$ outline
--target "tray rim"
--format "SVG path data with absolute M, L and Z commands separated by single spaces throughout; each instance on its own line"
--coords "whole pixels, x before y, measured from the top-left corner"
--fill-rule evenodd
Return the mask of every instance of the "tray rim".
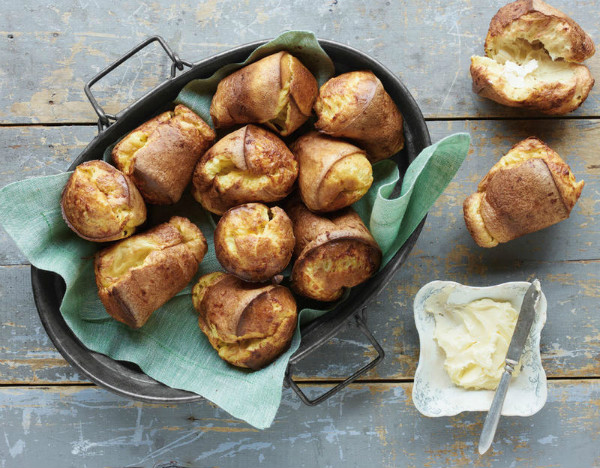
M 107 356 L 90 350 L 84 346 L 66 324 L 59 310 L 58 315 L 66 330 L 60 328 L 44 310 L 50 308 L 46 289 L 51 284 L 60 302 L 64 293 L 64 283 L 58 274 L 38 269 L 32 265 L 31 270 L 32 289 L 37 310 L 45 330 L 61 355 L 79 372 L 98 385 L 120 395 L 137 400 L 156 403 L 168 403 L 191 402 L 205 399 L 201 395 L 168 386 L 149 377 L 142 372 L 131 369 Z M 374 299 L 387 284 L 413 248 L 425 222 L 424 218 L 402 247 L 383 269 L 367 282 L 353 289 L 349 299 L 359 298 L 352 307 L 344 307 L 348 300 L 304 327 L 300 348 L 291 356 L 290 363 L 296 363 L 344 327 L 345 323 L 357 310 L 364 309 L 367 303 Z M 376 59 L 350 46 L 331 40 L 317 39 L 326 52 L 330 49 L 353 55 L 367 62 L 382 81 L 393 81 L 396 89 L 401 91 L 403 98 L 407 99 L 411 112 L 417 118 L 411 121 L 425 146 L 431 144 L 428 128 L 418 105 L 402 81 Z M 257 47 L 266 43 L 271 39 L 263 39 L 235 47 L 195 62 L 190 69 L 161 84 L 118 113 L 116 119 L 121 119 L 139 112 L 149 100 L 154 99 L 166 90 L 191 80 L 190 76 L 197 72 L 199 68 L 207 67 L 241 53 L 248 55 Z M 118 366 L 122 377 L 138 381 L 143 385 L 155 385 L 159 394 L 142 394 L 130 389 L 128 385 L 116 385 L 102 376 L 104 369 L 112 363 Z M 99 140 L 113 140 L 127 131 L 117 125 L 112 125 L 95 137 L 77 157 L 68 170 L 72 169 L 87 157 Z M 96 358 L 83 364 L 81 358 L 87 354 Z M 305 339 L 312 335 L 314 340 Z M 68 347 L 68 342 L 75 346 Z M 380 74 L 385 74 L 384 80 Z

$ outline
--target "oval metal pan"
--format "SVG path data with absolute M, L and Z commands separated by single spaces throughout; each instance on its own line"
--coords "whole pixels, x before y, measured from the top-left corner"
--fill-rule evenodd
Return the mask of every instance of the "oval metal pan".
M 63 280 L 56 274 L 32 267 L 31 277 L 35 302 L 43 325 L 54 344 L 66 360 L 86 377 L 98 385 L 123 396 L 147 402 L 164 403 L 193 402 L 203 398 L 190 392 L 169 387 L 148 377 L 133 364 L 114 360 L 104 355 L 90 351 L 75 336 L 64 321 L 59 309 L 65 288 Z M 224 65 L 234 62 L 242 62 L 254 49 L 268 41 L 257 41 L 227 51 L 201 61 L 182 74 L 165 82 L 117 115 L 118 120 L 92 140 L 71 166 L 70 170 L 84 161 L 101 158 L 106 147 L 148 119 L 174 100 L 181 88 L 190 80 L 208 77 Z M 329 40 L 319 40 L 320 44 L 334 62 L 337 74 L 353 70 L 370 69 L 378 76 L 387 91 L 397 104 L 405 119 L 405 148 L 393 159 L 398 163 L 402 176 L 411 161 L 431 142 L 426 124 L 417 103 L 399 79 L 380 63 L 367 55 L 349 46 Z M 356 311 L 360 310 L 382 290 L 405 260 L 415 243 L 423 226 L 424 220 L 390 262 L 375 276 L 364 284 L 352 290 L 350 299 L 304 328 L 300 349 L 292 357 L 292 362 L 297 362 L 335 333 Z

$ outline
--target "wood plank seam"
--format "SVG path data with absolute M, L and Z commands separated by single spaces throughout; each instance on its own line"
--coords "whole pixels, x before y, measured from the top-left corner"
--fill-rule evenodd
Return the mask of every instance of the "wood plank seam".
M 471 117 L 467 116 L 451 117 L 424 117 L 425 122 L 448 122 L 471 121 L 517 121 L 521 120 L 532 121 L 548 121 L 571 120 L 600 120 L 600 116 L 596 115 L 587 115 L 583 116 L 565 115 L 556 117 L 535 115 L 533 116 L 516 116 L 494 117 Z M 28 122 L 20 122 L 0 123 L 0 128 L 25 127 L 59 127 L 84 126 L 97 127 L 97 121 L 73 121 L 71 122 L 38 122 L 34 123 Z
M 63 386 L 84 387 L 98 387 L 95 383 L 90 381 L 60 382 L 39 382 L 16 381 L 9 383 L 0 383 L 0 388 L 6 388 L 26 386 L 31 387 L 59 387 Z M 360 378 L 355 381 L 358 384 L 403 384 L 414 383 L 414 379 L 410 378 L 386 379 L 368 378 L 364 379 Z M 343 378 L 325 378 L 321 379 L 317 378 L 305 378 L 299 377 L 294 380 L 301 385 L 334 385 L 343 381 Z M 578 380 L 593 381 L 600 380 L 600 375 L 588 375 L 584 376 L 562 376 L 558 377 L 548 376 L 547 380 L 552 382 L 565 381 L 580 381 Z
M 533 263 L 542 264 L 580 264 L 595 263 L 600 262 L 600 258 L 596 259 L 585 259 L 569 260 L 551 261 L 529 260 L 524 260 L 520 261 L 520 264 L 535 264 Z M 32 265 L 28 263 L 4 264 L 0 263 L 0 268 L 8 268 L 25 267 Z M 424 255 L 411 255 L 412 257 L 420 259 L 430 259 L 435 257 Z

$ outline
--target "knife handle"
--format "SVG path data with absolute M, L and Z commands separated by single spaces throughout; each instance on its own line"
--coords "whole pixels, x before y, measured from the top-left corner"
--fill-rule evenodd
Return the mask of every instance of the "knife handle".
M 492 444 L 499 421 L 502 409 L 514 368 L 519 363 L 510 359 L 506 359 L 505 369 L 495 393 L 491 406 L 484 423 L 479 443 L 479 453 L 484 454 Z

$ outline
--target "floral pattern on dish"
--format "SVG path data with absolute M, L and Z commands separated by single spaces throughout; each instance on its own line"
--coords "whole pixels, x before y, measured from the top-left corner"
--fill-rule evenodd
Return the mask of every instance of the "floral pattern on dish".
M 520 310 L 524 294 L 531 283 L 525 282 L 511 282 L 489 287 L 474 287 L 448 281 L 433 281 L 422 287 L 414 298 L 414 316 L 420 342 L 420 355 L 413 386 L 413 401 L 418 411 L 428 417 L 451 416 L 466 411 L 488 411 L 494 395 L 494 390 L 466 390 L 453 384 L 443 367 L 445 355 L 434 339 L 435 319 L 433 315 L 425 311 L 425 303 L 429 298 L 450 286 L 454 288 L 451 294 L 462 302 L 469 302 L 484 298 L 510 302 L 516 310 Z M 502 411 L 502 416 L 531 416 L 543 407 L 547 398 L 547 382 L 540 355 L 540 345 L 541 331 L 545 324 L 547 313 L 547 302 L 543 291 L 536 308 L 536 316 L 526 343 L 521 360 L 522 366 L 521 373 L 512 379 Z

